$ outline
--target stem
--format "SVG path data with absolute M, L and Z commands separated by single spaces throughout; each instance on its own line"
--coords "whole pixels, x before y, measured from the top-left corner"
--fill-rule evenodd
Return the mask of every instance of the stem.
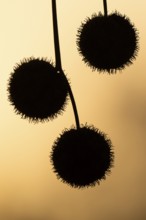
M 78 113 L 75 100 L 72 92 L 71 86 L 70 86 L 68 81 L 62 69 L 61 60 L 60 50 L 59 39 L 58 28 L 57 15 L 56 4 L 56 0 L 52 0 L 52 6 L 53 22 L 54 38 L 55 55 L 56 61 L 56 65 L 57 71 L 63 74 L 68 85 L 68 90 L 72 105 L 74 113 L 77 130 L 78 129 L 80 128 L 80 125 Z
M 103 0 L 104 10 L 104 15 L 106 18 L 108 13 L 107 12 L 107 1 L 105 0 Z
M 64 76 L 66 81 L 67 81 L 68 89 L 69 94 L 71 101 L 74 113 L 77 130 L 78 129 L 80 128 L 80 124 L 79 119 L 77 108 L 74 96 L 70 85 L 62 69 L 61 72 Z
M 57 70 L 63 69 L 62 68 L 61 61 L 60 49 L 59 40 L 58 28 L 57 15 L 56 4 L 56 0 L 52 0 L 52 10 L 53 22 L 54 38 L 55 55 L 56 62 L 56 66 Z

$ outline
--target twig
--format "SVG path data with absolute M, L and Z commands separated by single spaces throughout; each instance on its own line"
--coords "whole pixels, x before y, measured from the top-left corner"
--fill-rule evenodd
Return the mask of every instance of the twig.
M 107 11 L 107 1 L 105 0 L 103 0 L 104 10 L 104 16 L 108 17 L 107 16 L 108 12 Z
M 62 71 L 61 59 L 60 50 L 59 39 L 58 28 L 57 15 L 56 4 L 56 0 L 52 0 L 52 10 L 53 22 L 54 38 L 55 55 L 56 61 L 56 65 L 57 71 L 63 74 L 66 79 L 66 80 L 68 84 L 68 90 L 70 97 L 74 113 L 76 124 L 77 129 L 81 128 L 80 127 L 79 118 L 78 114 L 75 100 L 72 92 L 71 87 L 65 75 L 63 69 Z

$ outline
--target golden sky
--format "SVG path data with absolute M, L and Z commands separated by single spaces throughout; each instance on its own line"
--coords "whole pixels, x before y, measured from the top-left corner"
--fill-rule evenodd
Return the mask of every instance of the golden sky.
M 7 85 L 10 74 L 13 70 L 14 66 L 24 58 L 33 57 L 46 57 L 54 62 L 54 51 L 52 21 L 51 1 L 45 0 L 0 0 L 0 101 L 0 137 L 0 216 L 0 220 L 72 220 L 76 219 L 85 220 L 142 220 L 146 219 L 146 191 L 145 187 L 146 183 L 145 160 L 146 148 L 146 88 L 145 84 L 146 80 L 145 68 L 146 46 L 146 30 L 145 26 L 146 2 L 142 0 L 140 2 L 131 0 L 108 1 L 108 12 L 111 13 L 116 10 L 128 16 L 139 32 L 139 45 L 140 49 L 137 58 L 133 64 L 122 71 L 112 75 L 94 72 L 82 62 L 82 59 L 77 50 L 76 45 L 76 38 L 77 30 L 86 17 L 90 17 L 94 13 L 103 12 L 103 6 L 102 1 L 93 0 L 87 1 L 79 0 L 75 1 L 57 0 L 58 18 L 60 42 L 63 68 L 65 72 L 70 80 L 72 89 L 75 97 L 81 123 L 86 123 L 91 124 L 108 134 L 114 146 L 115 158 L 115 165 L 110 176 L 104 181 L 92 188 L 84 189 L 74 189 L 58 180 L 52 170 L 49 157 L 50 152 L 54 141 L 65 128 L 69 128 L 75 123 L 71 103 L 69 102 L 65 112 L 58 118 L 50 122 L 34 124 L 29 122 L 16 115 L 8 100 L 7 93 Z

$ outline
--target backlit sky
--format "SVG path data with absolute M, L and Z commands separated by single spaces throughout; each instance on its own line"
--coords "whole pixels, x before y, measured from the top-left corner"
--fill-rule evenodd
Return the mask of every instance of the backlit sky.
M 75 123 L 71 103 L 69 102 L 65 112 L 59 117 L 53 121 L 49 122 L 34 124 L 29 122 L 16 115 L 7 98 L 7 85 L 10 74 L 13 70 L 14 66 L 24 58 L 33 57 L 46 57 L 54 61 L 54 52 L 52 22 L 51 0 L 0 0 L 0 138 L 0 220 L 72 220 L 76 219 L 83 220 L 142 220 L 146 219 L 146 174 L 145 170 L 146 166 L 146 162 L 145 158 L 146 152 L 146 77 L 146 30 L 145 26 L 146 20 L 146 3 L 144 0 L 138 1 L 128 0 L 108 0 L 108 12 L 111 13 L 116 10 L 128 16 L 139 32 L 139 43 L 140 49 L 137 58 L 132 65 L 117 74 L 111 75 L 94 72 L 83 63 L 76 47 L 76 38 L 77 30 L 86 17 L 103 10 L 102 0 L 92 0 L 88 1 L 78 0 L 57 0 L 58 18 L 60 42 L 63 68 L 70 80 L 72 88 L 76 101 L 80 119 L 82 124 L 88 123 L 93 125 L 108 134 L 114 146 L 115 158 L 115 165 L 110 176 L 104 181 L 92 188 L 84 189 L 74 189 L 58 180 L 52 170 L 49 157 L 53 143 L 65 127 L 69 128 Z

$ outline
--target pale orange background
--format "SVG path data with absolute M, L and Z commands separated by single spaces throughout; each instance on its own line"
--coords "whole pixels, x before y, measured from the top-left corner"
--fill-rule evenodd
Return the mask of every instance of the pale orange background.
M 53 142 L 57 138 L 64 128 L 68 128 L 75 123 L 71 104 L 70 101 L 64 114 L 53 121 L 41 124 L 33 124 L 23 119 L 13 111 L 13 108 L 8 101 L 7 95 L 7 85 L 10 74 L 13 70 L 13 67 L 23 59 L 31 56 L 38 57 L 46 57 L 54 61 L 54 53 L 52 23 L 51 0 L 0 0 L 0 220 L 72 220 L 76 219 L 81 220 L 146 220 L 146 214 L 146 139 L 146 59 L 146 4 L 145 0 L 138 1 L 128 0 L 108 0 L 108 9 L 109 13 L 117 11 L 128 16 L 135 25 L 139 32 L 140 42 L 139 44 L 140 48 L 137 58 L 132 65 L 114 75 L 111 75 L 94 72 L 82 62 L 76 47 L 76 38 L 77 30 L 86 17 L 103 10 L 102 0 L 92 0 L 88 1 L 80 0 L 57 0 L 59 25 L 61 51 L 63 68 L 70 80 L 73 92 L 76 99 L 78 109 L 81 123 L 86 123 L 91 124 L 108 134 L 114 146 L 115 156 L 115 165 L 110 176 L 104 181 L 92 188 L 80 190 L 74 189 L 58 180 L 53 172 L 50 162 L 49 156 Z

